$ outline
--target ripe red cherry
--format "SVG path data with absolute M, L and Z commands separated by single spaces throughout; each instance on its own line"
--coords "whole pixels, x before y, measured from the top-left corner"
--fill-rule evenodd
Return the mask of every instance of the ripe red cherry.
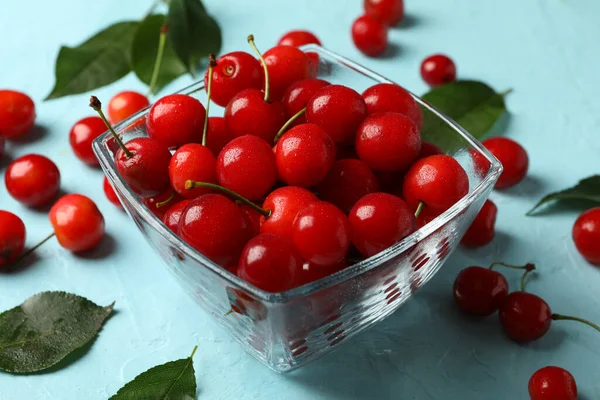
M 21 92 L 10 90 L 0 90 L 0 135 L 8 139 L 14 139 L 23 136 L 31 130 L 34 124 L 36 114 L 34 102 L 29 96 Z
M 173 189 L 170 187 L 163 192 L 155 196 L 142 199 L 142 201 L 151 212 L 155 215 L 161 220 L 162 220 L 169 209 L 171 205 L 173 205 L 182 200 L 182 197 L 177 194 Z
M 398 24 L 404 18 L 404 5 L 403 0 L 364 0 L 364 9 L 366 14 L 376 18 L 391 26 Z
M 579 252 L 586 260 L 592 264 L 600 266 L 600 207 L 595 207 L 581 214 L 576 221 L 573 227 L 572 234 L 575 245 Z
M 306 107 L 309 101 L 320 88 L 330 85 L 330 83 L 321 79 L 309 78 L 296 82 L 289 87 L 283 97 L 282 102 L 289 116 L 293 116 Z M 301 115 L 294 121 L 294 125 L 298 125 L 306 122 L 306 115 Z
M 213 79 L 211 91 L 211 101 L 223 107 L 225 107 L 236 94 L 243 90 L 251 88 L 260 89 L 263 85 L 264 79 L 260 62 L 249 53 L 241 51 L 236 51 L 220 56 L 216 61 L 216 66 L 213 71 Z M 208 70 L 204 78 L 204 85 L 208 88 Z
M 536 371 L 529 380 L 528 389 L 531 400 L 576 400 L 578 393 L 576 382 L 572 374 L 568 371 L 562 368 L 554 366 L 547 366 Z
M 191 200 L 181 217 L 179 225 L 179 234 L 184 241 L 215 263 L 225 268 L 232 268 L 236 266 L 241 252 L 249 238 L 249 232 L 247 221 L 242 212 L 234 202 L 219 194 L 207 194 Z
M 324 130 L 314 124 L 307 123 L 292 128 L 281 137 L 276 147 L 276 161 L 278 176 L 289 185 L 309 188 L 319 183 L 327 174 L 335 160 L 335 147 L 331 139 Z
M 213 155 L 217 156 L 225 146 L 227 144 L 234 138 L 226 128 L 225 121 L 224 117 L 208 117 L 208 128 L 206 140 L 206 146 L 212 151 Z
M 289 32 L 285 34 L 279 39 L 278 44 L 279 45 L 291 46 L 298 47 L 309 44 L 314 44 L 321 45 L 320 40 L 312 33 L 308 31 L 304 30 L 295 30 Z
M 398 85 L 386 83 L 381 83 L 370 87 L 363 92 L 362 96 L 364 99 L 367 107 L 367 111 L 369 115 L 386 112 L 394 112 L 402 114 L 406 116 L 415 122 L 420 130 L 422 126 L 423 117 L 421 109 L 419 105 L 408 91 Z
M 237 274 L 241 278 L 263 290 L 270 292 L 284 292 L 298 285 L 298 281 L 297 273 L 302 269 L 303 261 L 302 257 L 290 239 L 282 236 L 267 233 L 258 235 L 249 241 L 242 252 L 239 263 Z
M 491 315 L 497 311 L 502 303 L 508 295 L 509 287 L 506 278 L 501 274 L 496 271 L 490 269 L 477 266 L 471 266 L 461 271 L 455 280 L 453 289 L 454 299 L 460 310 L 466 314 L 481 317 Z
M 336 265 L 343 260 L 350 244 L 350 226 L 347 218 L 342 211 L 330 203 L 320 201 L 310 204 L 298 213 L 293 228 L 293 241 L 296 247 L 300 252 L 305 260 L 317 266 L 330 267 Z
M 449 208 L 468 193 L 469 187 L 468 175 L 462 167 L 455 159 L 450 156 L 444 155 L 437 155 L 417 160 L 406 174 L 403 186 L 403 197 L 411 209 L 416 210 L 420 202 L 424 203 L 425 207 L 430 208 L 432 212 L 441 213 Z
M 49 218 L 54 230 L 57 240 L 62 247 L 73 252 L 80 252 L 89 250 L 96 246 L 104 236 L 105 230 L 105 225 L 104 218 L 94 202 L 85 196 L 78 194 L 69 194 L 60 198 L 52 207 L 49 213 Z
M 352 235 L 352 242 L 363 256 L 370 257 L 390 247 L 415 231 L 416 227 L 416 219 L 404 201 L 396 196 L 384 193 L 371 193 L 361 198 L 354 206 L 350 212 L 349 219 Z
M 286 45 L 279 45 L 270 49 L 263 55 L 268 71 L 270 82 L 271 97 L 276 100 L 280 100 L 289 86 L 298 81 L 308 78 L 314 77 L 314 69 L 311 60 L 307 54 L 295 47 Z
M 421 149 L 419 156 L 419 158 L 423 158 L 434 155 L 441 155 L 445 153 L 436 145 L 429 142 L 422 142 Z
M 307 105 L 306 116 L 308 122 L 313 123 L 321 127 L 331 138 L 335 143 L 349 143 L 353 142 L 357 131 L 367 114 L 367 110 L 365 102 L 361 95 L 352 89 L 341 85 L 328 85 L 318 90 L 310 100 Z
M 388 34 L 386 25 L 380 20 L 374 17 L 368 15 L 364 15 L 357 18 L 353 23 L 351 31 L 353 41 L 356 47 L 364 54 L 368 56 L 375 57 L 380 55 L 386 50 L 388 43 Z
M 101 118 L 96 116 L 92 116 L 83 119 L 75 123 L 70 132 L 69 137 L 70 144 L 77 158 L 89 165 L 94 166 L 100 165 L 92 149 L 92 141 L 107 130 L 107 129 Z
M 18 216 L 7 211 L 0 210 L 0 269 L 10 264 L 20 256 L 23 250 L 26 237 L 26 229 L 24 224 Z
M 221 152 L 217 160 L 216 170 L 218 182 L 222 186 L 235 192 L 251 201 L 258 200 L 265 196 L 275 183 L 276 177 L 276 171 L 275 158 L 271 146 L 261 138 L 251 135 L 245 135 L 232 140 Z
M 482 208 L 477 215 L 461 240 L 461 244 L 468 247 L 480 247 L 489 244 L 493 239 L 495 235 L 495 225 L 497 213 L 497 206 L 490 200 L 486 200 Z
M 176 192 L 184 198 L 191 199 L 210 192 L 210 189 L 200 187 L 192 189 L 186 189 L 185 185 L 188 180 L 211 183 L 217 183 L 216 168 L 216 159 L 210 149 L 200 144 L 191 143 L 181 146 L 173 155 L 169 164 L 169 173 L 171 185 Z
M 116 193 L 108 180 L 105 175 L 103 179 L 103 190 L 107 199 L 113 204 L 118 207 L 122 208 L 122 205 Z
M 254 208 L 246 204 L 241 204 L 239 206 L 244 215 L 247 220 L 250 232 L 251 232 L 251 237 L 256 237 L 260 232 L 260 226 L 261 214 Z
M 306 189 L 300 187 L 290 186 L 286 186 L 277 189 L 270 193 L 265 199 L 263 204 L 263 208 L 272 212 L 267 218 L 261 217 L 260 233 L 270 233 L 285 237 L 292 238 L 294 222 L 298 213 L 308 205 L 318 201 L 318 199 L 313 193 Z
M 456 67 L 452 59 L 442 54 L 434 54 L 424 59 L 421 65 L 421 75 L 424 81 L 431 86 L 439 86 L 454 81 L 456 78 Z
M 376 171 L 391 172 L 407 170 L 418 157 L 421 149 L 421 137 L 417 125 L 408 117 L 398 113 L 388 112 L 367 117 L 358 129 L 356 137 L 356 149 L 359 156 L 369 167 Z
M 30 154 L 21 157 L 13 161 L 8 167 L 5 173 L 5 182 L 8 193 L 17 201 L 29 207 L 39 207 L 51 201 L 58 193 L 60 189 L 60 173 L 56 165 L 49 159 L 41 155 L 35 154 Z
M 357 201 L 367 194 L 379 191 L 379 183 L 374 173 L 363 161 L 354 159 L 345 159 L 336 161 L 323 181 L 315 188 L 321 199 L 335 205 L 341 209 L 344 213 L 348 214 Z
M 507 188 L 515 185 L 523 180 L 527 172 L 529 164 L 529 159 L 527 153 L 523 147 L 513 140 L 501 137 L 485 139 L 482 143 L 500 162 L 504 169 L 495 186 L 497 188 Z M 484 174 L 489 167 L 489 162 L 482 156 L 477 155 L 474 159 L 477 171 Z
M 164 215 L 162 220 L 165 225 L 171 230 L 176 233 L 178 233 L 178 229 L 179 223 L 184 212 L 186 208 L 192 200 L 186 199 L 178 202 L 170 207 L 166 207 L 168 209 Z
M 204 106 L 196 99 L 190 96 L 181 94 L 173 94 L 161 98 L 153 105 L 148 114 L 146 125 L 149 136 L 157 141 L 167 148 L 176 148 L 188 143 L 200 143 L 202 140 L 204 121 L 206 112 Z
M 142 94 L 134 91 L 124 91 L 119 93 L 118 93 L 109 101 L 107 111 L 109 122 L 114 125 L 119 123 L 150 105 L 148 98 Z

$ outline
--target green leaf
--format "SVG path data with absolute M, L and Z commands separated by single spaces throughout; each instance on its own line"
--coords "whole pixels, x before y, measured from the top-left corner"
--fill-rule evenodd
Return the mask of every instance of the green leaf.
M 149 86 L 151 82 L 157 55 L 161 28 L 165 21 L 166 16 L 157 14 L 158 15 L 150 15 L 141 22 L 135 33 L 132 48 L 132 59 L 133 69 L 138 78 L 147 85 Z M 169 83 L 187 72 L 187 68 L 178 58 L 169 42 L 167 40 L 165 47 L 157 81 L 153 93 L 154 94 Z
M 465 81 L 457 81 L 433 88 L 431 91 L 422 96 L 424 100 L 455 121 L 476 138 L 480 138 L 490 131 L 499 119 L 506 111 L 503 94 L 498 94 L 489 86 L 481 82 L 463 80 Z M 431 112 L 423 109 L 423 126 L 422 133 L 423 139 L 436 144 L 446 151 L 450 151 L 461 145 L 457 137 L 456 132 Z
M 549 202 L 557 200 L 585 200 L 600 203 L 600 175 L 594 175 L 580 181 L 573 187 L 560 191 L 552 193 L 542 198 L 526 215 L 533 215 L 536 210 L 541 206 Z
M 220 50 L 222 41 L 220 28 L 216 21 L 206 13 L 206 11 L 200 0 L 171 0 L 167 19 L 168 27 L 168 38 L 180 60 L 186 65 L 192 76 L 195 75 L 196 68 L 201 59 L 208 56 L 211 52 L 217 54 Z
M 112 83 L 120 79 L 129 73 L 131 69 L 130 52 L 132 39 L 138 22 L 121 22 L 108 27 L 77 47 L 62 46 L 59 52 L 55 68 L 56 83 L 51 93 L 47 96 L 46 100 L 58 98 L 69 95 L 83 93 Z
M 55 365 L 70 353 L 86 344 L 97 335 L 107 317 L 112 313 L 114 303 L 105 307 L 101 307 L 82 297 L 64 292 L 42 292 L 29 298 L 21 305 L 0 314 L 0 369 L 12 373 L 29 373 L 39 371 Z
M 142 373 L 124 386 L 113 396 L 108 400 L 191 400 L 196 399 L 196 381 L 192 358 L 197 349 L 196 345 L 191 355 L 187 358 L 165 363 L 161 365 L 153 367 Z

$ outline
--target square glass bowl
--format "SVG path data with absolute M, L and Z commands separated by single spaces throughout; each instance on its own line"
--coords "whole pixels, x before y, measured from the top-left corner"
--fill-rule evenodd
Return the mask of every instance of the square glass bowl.
M 151 245 L 164 260 L 165 264 L 186 291 L 230 333 L 247 351 L 273 370 L 280 372 L 290 371 L 334 350 L 346 340 L 390 315 L 435 274 L 453 250 L 487 198 L 502 170 L 501 164 L 477 141 L 453 121 L 414 96 L 426 114 L 430 112 L 443 134 L 438 136 L 438 144 L 458 160 L 467 172 L 470 186 L 468 194 L 452 207 L 428 224 L 400 242 L 382 252 L 323 279 L 282 293 L 269 293 L 255 287 L 215 264 L 184 242 L 164 225 L 131 190 L 115 170 L 114 156 L 118 146 L 108 132 L 96 139 L 93 148 L 105 173 L 127 212 Z M 393 82 L 347 59 L 315 45 L 309 45 L 302 49 L 319 54 L 318 76 L 334 84 L 343 84 L 361 92 L 373 84 Z M 125 142 L 135 137 L 146 136 L 145 121 L 149 109 L 145 109 L 114 128 Z M 191 95 L 206 104 L 206 94 L 200 82 L 178 92 Z M 491 163 L 487 172 L 475 171 L 472 154 L 479 154 Z M 211 111 L 222 114 L 222 109 L 212 103 Z

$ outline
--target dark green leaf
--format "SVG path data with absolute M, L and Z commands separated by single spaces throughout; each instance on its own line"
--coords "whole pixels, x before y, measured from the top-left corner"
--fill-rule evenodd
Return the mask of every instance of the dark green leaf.
M 58 56 L 55 69 L 56 83 L 46 100 L 59 98 L 67 95 L 83 93 L 112 83 L 127 75 L 131 69 L 130 54 L 131 44 L 138 22 L 121 22 L 108 27 L 77 47 L 61 47 Z
M 540 200 L 526 215 L 533 215 L 535 211 L 541 206 L 549 202 L 557 200 L 585 200 L 600 203 L 600 175 L 594 175 L 578 182 L 578 184 L 571 188 L 549 194 Z
M 503 95 L 496 93 L 492 88 L 481 82 L 464 80 L 453 82 L 434 88 L 421 98 L 455 121 L 476 138 L 480 138 L 486 134 L 506 111 Z M 424 110 L 422 135 L 424 140 L 429 141 L 436 144 L 446 151 L 451 151 L 462 144 L 457 139 L 456 133 L 440 119 L 431 112 Z
M 101 307 L 82 297 L 64 292 L 43 292 L 29 298 L 21 305 L 0 314 L 0 369 L 14 373 L 29 373 L 42 370 L 55 365 L 70 353 L 86 344 L 97 335 L 107 317 L 112 313 L 114 303 L 105 307 Z
M 137 376 L 136 378 L 125 385 L 113 396 L 108 400 L 191 400 L 196 399 L 196 381 L 192 358 L 197 348 L 196 346 L 191 355 L 187 358 L 170 362 L 151 368 Z
M 211 53 L 219 53 L 221 46 L 221 32 L 219 26 L 215 20 L 207 14 L 205 9 L 200 0 L 171 0 L 167 20 L 169 30 L 167 35 L 176 53 L 180 59 L 187 67 L 190 73 L 194 76 L 198 64 L 202 58 L 206 57 Z

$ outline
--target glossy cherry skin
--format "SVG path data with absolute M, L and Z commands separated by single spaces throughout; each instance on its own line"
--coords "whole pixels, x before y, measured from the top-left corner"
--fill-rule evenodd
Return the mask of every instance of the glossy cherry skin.
M 300 187 L 290 186 L 284 186 L 273 191 L 266 197 L 262 207 L 267 210 L 271 211 L 270 217 L 266 218 L 263 215 L 261 218 L 260 233 L 270 233 L 285 237 L 292 238 L 294 221 L 299 212 L 307 206 L 320 200 L 313 193 L 306 189 Z
M 577 400 L 578 391 L 575 379 L 570 372 L 562 368 L 554 366 L 547 366 L 536 371 L 531 377 L 528 384 L 528 389 L 531 400 Z
M 321 199 L 335 205 L 345 213 L 348 214 L 357 201 L 369 193 L 379 192 L 379 183 L 374 173 L 363 161 L 355 159 L 343 159 L 335 162 L 327 175 L 315 189 Z
M 117 93 L 110 101 L 107 108 L 108 118 L 111 124 L 115 125 L 126 119 L 150 105 L 148 98 L 143 94 L 133 91 L 122 91 L 124 92 Z
M 501 137 L 485 139 L 482 143 L 501 163 L 504 169 L 495 186 L 497 188 L 507 188 L 515 185 L 522 181 L 526 176 L 529 164 L 528 154 L 523 147 L 512 139 Z M 489 162 L 482 156 L 478 156 L 474 159 L 476 164 L 475 166 L 478 172 L 485 174 L 489 166 Z
M 168 209 L 164 215 L 162 220 L 165 225 L 171 230 L 176 233 L 178 233 L 178 229 L 179 223 L 184 212 L 186 208 L 192 200 L 186 199 L 180 201 L 176 203 L 170 207 L 166 207 Z
M 24 224 L 18 216 L 7 211 L 0 210 L 0 269 L 10 264 L 20 256 L 23 250 L 26 237 L 26 229 Z
M 363 92 L 362 96 L 365 101 L 367 107 L 367 111 L 369 115 L 387 112 L 393 112 L 403 114 L 415 122 L 420 131 L 422 125 L 423 117 L 422 112 L 420 107 L 409 92 L 398 85 L 385 83 L 381 83 L 370 87 Z
M 423 158 L 428 157 L 434 155 L 442 155 L 444 154 L 443 150 L 436 145 L 429 142 L 422 141 L 421 150 L 419 156 L 419 158 Z
M 441 213 L 449 208 L 468 193 L 469 187 L 468 175 L 462 167 L 455 159 L 450 156 L 444 155 L 434 155 L 416 161 L 407 173 L 403 185 L 403 197 L 411 209 L 416 210 L 420 201 L 433 212 Z
M 577 249 L 582 256 L 589 262 L 592 264 L 600 266 L 600 207 L 595 207 L 581 214 L 577 219 L 573 227 L 572 236 Z
M 133 191 L 143 198 L 155 196 L 166 190 L 170 185 L 168 169 L 171 157 L 171 153 L 162 143 L 150 138 L 139 137 L 131 140 L 124 145 L 133 154 L 130 158 L 120 147 L 115 155 L 115 161 L 116 169 Z
M 453 61 L 448 56 L 441 54 L 434 54 L 424 59 L 420 69 L 423 80 L 428 84 L 433 87 L 445 84 L 454 81 L 456 78 L 456 67 Z
M 462 312 L 469 315 L 482 317 L 491 315 L 497 311 L 508 295 L 509 287 L 506 278 L 501 274 L 493 270 L 477 266 L 472 266 L 462 270 L 458 275 L 454 283 L 453 291 L 454 299 L 456 303 Z
M 186 190 L 185 185 L 188 180 L 209 183 L 217 183 L 216 168 L 216 159 L 210 149 L 200 144 L 191 143 L 182 146 L 175 152 L 171 158 L 169 165 L 169 174 L 171 185 L 176 192 L 184 198 L 191 199 L 211 192 L 210 189 L 200 187 Z
M 83 119 L 75 123 L 72 128 L 69 135 L 69 141 L 73 151 L 80 160 L 91 166 L 97 166 L 99 163 L 92 149 L 92 141 L 107 130 L 106 126 L 100 117 L 92 116 Z
M 250 237 L 254 237 L 260 234 L 260 221 L 262 216 L 257 210 L 250 206 L 242 203 L 239 207 L 242 212 L 247 220 L 249 229 L 251 233 Z
M 206 257 L 224 268 L 232 269 L 236 266 L 241 252 L 249 238 L 249 229 L 247 225 L 247 221 L 242 212 L 234 202 L 219 194 L 207 194 L 192 200 L 182 214 L 179 225 L 179 234 L 182 239 Z
M 307 206 L 298 213 L 293 226 L 293 242 L 305 260 L 317 266 L 330 267 L 336 265 L 343 260 L 350 245 L 350 226 L 347 218 L 341 210 L 330 203 L 319 201 Z
M 552 319 L 552 313 L 548 304 L 540 297 L 530 293 L 520 291 L 509 294 L 500 306 L 499 319 L 504 331 L 510 339 L 516 342 L 523 343 L 534 341 L 539 339 L 547 333 L 551 325 Z
M 69 194 L 60 198 L 52 207 L 49 213 L 49 218 L 54 230 L 57 240 L 62 247 L 73 252 L 81 252 L 89 250 L 96 246 L 103 239 L 105 232 L 105 222 L 103 216 L 94 202 L 87 197 L 79 194 Z
M 314 44 L 321 45 L 320 40 L 312 33 L 308 31 L 304 30 L 294 30 L 288 32 L 281 37 L 278 42 L 278 45 L 281 45 L 298 47 L 309 44 Z
M 204 106 L 196 99 L 190 96 L 181 94 L 172 94 L 161 98 L 153 105 L 148 114 L 146 123 L 147 127 L 148 135 L 169 149 L 176 148 L 188 143 L 201 143 L 202 139 L 204 122 L 206 112 Z
M 0 90 L 0 136 L 4 137 L 8 139 L 13 139 L 21 137 L 31 130 L 34 124 L 36 115 L 35 105 L 32 99 L 24 93 L 11 90 Z
M 292 128 L 283 135 L 277 144 L 275 157 L 279 178 L 289 185 L 307 188 L 314 186 L 323 180 L 329 171 L 335 160 L 335 147 L 331 139 L 324 130 L 314 124 L 307 123 Z
M 257 287 L 269 292 L 281 292 L 289 290 L 298 285 L 298 271 L 302 269 L 303 261 L 302 257 L 290 239 L 282 236 L 268 233 L 261 234 L 251 239 L 247 244 L 241 254 L 237 272 L 238 276 Z
M 287 116 L 283 105 L 280 101 L 274 100 L 267 102 L 264 101 L 264 93 L 257 89 L 246 89 L 236 94 L 227 105 L 224 116 L 226 128 L 229 134 L 233 137 L 237 137 L 245 135 L 253 135 L 261 138 L 271 144 L 274 137 L 287 120 Z
M 495 225 L 497 214 L 497 206 L 490 200 L 486 200 L 482 208 L 477 215 L 466 232 L 461 240 L 461 244 L 467 247 L 480 247 L 489 244 L 493 239 L 495 235 Z
M 17 201 L 29 207 L 39 207 L 53 200 L 60 190 L 60 173 L 54 162 L 44 156 L 36 154 L 29 154 L 18 158 L 9 165 L 5 173 L 5 182 L 8 193 Z
M 259 61 L 249 53 L 241 51 L 235 51 L 221 56 L 216 59 L 216 66 L 213 70 L 212 84 L 211 89 L 211 101 L 223 107 L 225 107 L 236 94 L 243 90 L 251 88 L 260 89 L 264 86 L 264 82 L 263 69 Z M 204 77 L 204 84 L 207 89 L 208 86 L 208 69 Z
M 330 85 L 330 83 L 321 79 L 309 78 L 297 82 L 293 84 L 288 88 L 283 97 L 282 102 L 286 110 L 287 115 L 291 117 L 307 106 L 309 101 L 320 88 Z M 298 125 L 306 122 L 306 115 L 302 115 L 294 121 L 294 125 Z
M 386 249 L 412 233 L 416 230 L 416 220 L 414 215 L 403 200 L 395 196 L 385 193 L 372 193 L 360 198 L 349 213 L 349 219 L 353 244 L 364 257 L 370 257 Z
M 181 201 L 183 198 L 176 193 L 173 189 L 169 187 L 163 192 L 155 196 L 147 198 L 142 199 L 142 201 L 151 212 L 162 221 L 166 213 L 167 213 L 171 206 Z
M 122 208 L 122 205 L 116 193 L 108 180 L 105 175 L 103 179 L 103 190 L 107 199 L 113 204 L 118 207 Z
M 313 123 L 321 127 L 331 138 L 336 143 L 352 143 L 359 127 L 367 115 L 367 110 L 365 102 L 361 95 L 352 89 L 341 85 L 329 85 L 319 89 L 309 101 L 307 105 L 306 116 L 308 122 Z
M 215 157 L 219 156 L 218 155 L 225 146 L 227 144 L 234 138 L 229 132 L 226 128 L 225 119 L 222 117 L 209 117 L 208 122 L 208 128 L 206 140 L 206 145 L 212 152 Z
M 388 30 L 386 25 L 380 20 L 374 17 L 368 15 L 364 15 L 357 18 L 354 22 L 351 29 L 352 38 L 355 45 L 362 53 L 368 56 L 373 57 L 379 56 L 386 50 L 388 43 Z
M 273 100 L 280 100 L 289 86 L 298 81 L 308 78 L 314 77 L 314 69 L 311 60 L 307 54 L 295 47 L 284 45 L 279 45 L 270 49 L 262 55 L 264 59 L 268 69 L 270 84 L 270 95 Z
M 376 18 L 391 26 L 397 25 L 404 17 L 404 0 L 364 0 L 364 9 L 366 14 Z

